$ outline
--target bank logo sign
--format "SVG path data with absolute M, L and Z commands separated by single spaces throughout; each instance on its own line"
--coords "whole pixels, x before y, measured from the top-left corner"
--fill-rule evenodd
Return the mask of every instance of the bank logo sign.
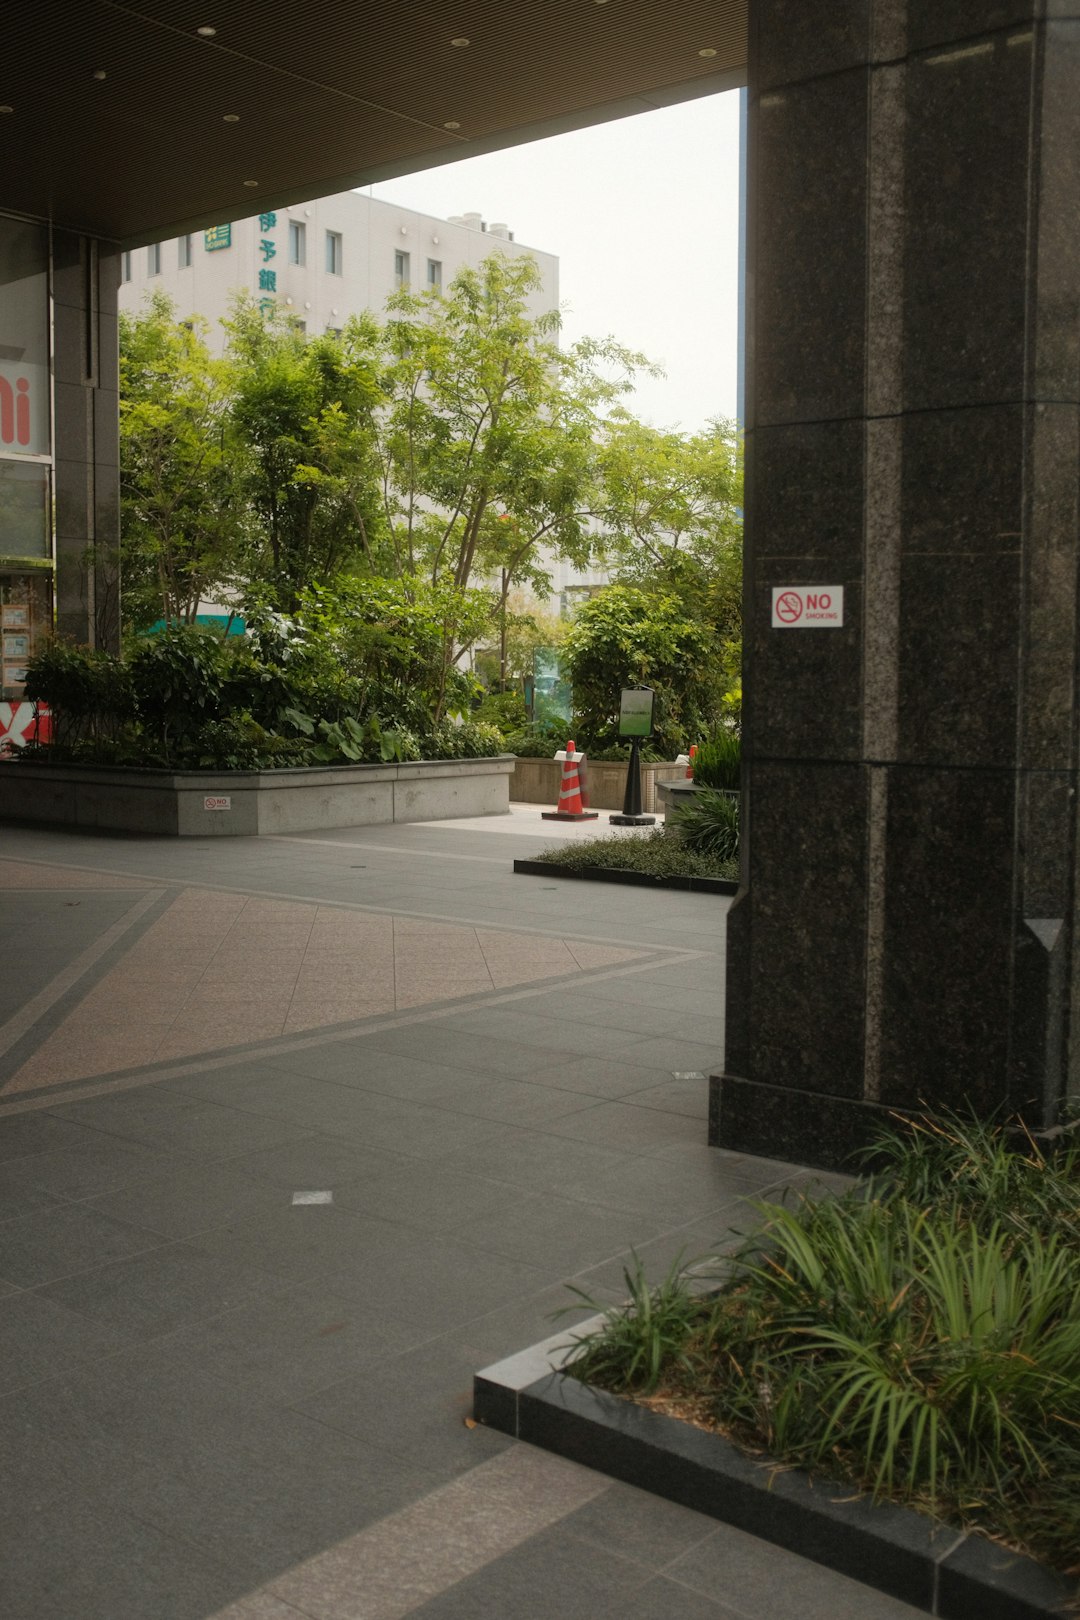
M 33 455 L 46 455 L 49 451 L 49 378 L 47 368 L 22 362 L 0 361 L 0 452 Z

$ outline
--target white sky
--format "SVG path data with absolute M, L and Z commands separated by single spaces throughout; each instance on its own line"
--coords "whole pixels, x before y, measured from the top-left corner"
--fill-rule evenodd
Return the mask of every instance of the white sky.
M 712 416 L 734 417 L 736 410 L 739 95 L 736 91 L 421 172 L 370 187 L 373 196 L 440 217 L 478 209 L 486 221 L 505 221 L 519 242 L 559 255 L 564 341 L 610 335 L 665 367 L 665 380 L 643 379 L 627 407 L 656 426 L 697 430 Z

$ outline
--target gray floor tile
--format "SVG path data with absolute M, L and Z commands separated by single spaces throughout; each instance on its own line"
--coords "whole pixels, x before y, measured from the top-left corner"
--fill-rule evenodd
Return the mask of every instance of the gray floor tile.
M 186 1322 L 233 1310 L 272 1291 L 282 1291 L 282 1279 L 258 1267 L 210 1253 L 197 1240 L 186 1243 L 168 1243 L 147 1253 L 55 1282 L 38 1291 L 42 1298 L 52 1300 L 89 1321 L 122 1332 L 130 1339 L 149 1339 L 165 1334 Z
M 86 1207 L 171 1239 L 182 1239 L 224 1223 L 276 1208 L 285 1194 L 247 1175 L 230 1163 L 191 1164 L 90 1201 Z
M 713 1534 L 716 1529 L 716 1520 L 625 1484 L 613 1484 L 611 1488 L 561 1522 L 563 1529 L 568 1533 L 656 1569 L 664 1567 Z
M 69 1494 L 43 1508 L 15 1502 L 5 1512 L 5 1532 L 0 1550 L 0 1582 L 5 1620 L 146 1620 L 203 1620 L 243 1593 L 248 1583 L 240 1571 L 201 1555 L 190 1543 L 98 1500 L 90 1492 Z
M 542 1127 L 545 1133 L 637 1154 L 653 1154 L 668 1148 L 697 1144 L 704 1140 L 705 1132 L 699 1120 L 684 1115 L 636 1107 L 617 1101 L 605 1101 L 566 1116 L 547 1120 Z
M 59 1373 L 84 1361 L 116 1352 L 128 1344 L 127 1335 L 113 1327 L 94 1322 L 35 1291 L 23 1291 L 0 1298 L 0 1393 L 5 1393 Z
M 664 1571 L 668 1579 L 711 1597 L 722 1594 L 746 1620 L 784 1620 L 791 1614 L 792 1596 L 796 1592 L 800 1620 L 913 1620 L 922 1612 L 733 1527 L 719 1524 L 714 1534 L 673 1561 Z
M 84 1200 L 160 1175 L 192 1163 L 188 1156 L 154 1149 L 148 1151 L 144 1145 L 118 1137 L 94 1132 L 92 1139 L 75 1147 L 19 1159 L 5 1167 L 9 1181 L 18 1181 L 66 1200 Z
M 553 1060 L 550 1054 L 523 1077 L 531 1083 L 554 1086 L 600 1098 L 615 1098 L 628 1097 L 661 1084 L 671 1076 L 666 1069 L 635 1064 L 631 1061 L 592 1056 L 578 1057 L 572 1051 L 562 1058 Z
M 592 1198 L 592 1179 L 605 1173 L 615 1172 L 629 1156 L 605 1148 L 554 1137 L 512 1126 L 503 1126 L 495 1136 L 447 1154 L 443 1162 L 449 1167 L 485 1176 L 533 1191 Z
M 504 1183 L 451 1170 L 436 1162 L 415 1158 L 401 1159 L 374 1172 L 360 1175 L 341 1186 L 335 1197 L 342 1207 L 359 1210 L 432 1233 L 454 1232 L 461 1224 L 478 1217 L 493 1216 L 520 1201 L 520 1192 Z
M 593 1620 L 622 1612 L 628 1597 L 645 1585 L 650 1576 L 645 1567 L 607 1550 L 566 1535 L 559 1524 L 535 1536 L 414 1611 L 417 1620 L 522 1620 L 540 1620 L 546 1616 L 559 1616 L 561 1620 Z
M 513 1206 L 468 1221 L 455 1229 L 455 1239 L 486 1250 L 541 1266 L 553 1266 L 568 1276 L 656 1237 L 659 1229 L 655 1222 L 581 1202 L 536 1195 L 521 1197 Z
M 161 1241 L 158 1237 L 89 1210 L 68 1206 L 55 1211 L 38 1211 L 0 1225 L 0 1277 L 21 1287 L 31 1287 L 72 1275 L 154 1247 Z
M 353 1139 L 339 1139 L 327 1133 L 313 1133 L 289 1142 L 243 1154 L 227 1161 L 224 1168 L 241 1170 L 245 1176 L 291 1190 L 314 1189 L 338 1190 L 349 1184 L 402 1172 L 413 1163 L 403 1155 L 384 1148 L 368 1148 Z
M 467 1350 L 445 1339 L 398 1356 L 388 1363 L 383 1379 L 363 1373 L 331 1385 L 296 1405 L 296 1410 L 328 1427 L 388 1452 L 406 1464 L 420 1465 L 444 1478 L 466 1471 L 515 1442 L 491 1429 L 465 1427 L 472 1410 L 472 1378 L 475 1366 Z
M 48 1112 L 43 1111 L 0 1117 L 0 1162 L 10 1162 L 25 1157 L 74 1147 L 85 1142 L 96 1134 L 83 1126 L 61 1119 Z

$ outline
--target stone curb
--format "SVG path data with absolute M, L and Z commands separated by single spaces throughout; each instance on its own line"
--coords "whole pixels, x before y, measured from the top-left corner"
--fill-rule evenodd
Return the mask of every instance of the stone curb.
M 816 1482 L 800 1471 L 750 1458 L 722 1438 L 585 1385 L 558 1370 L 569 1346 L 565 1332 L 474 1375 L 474 1415 L 478 1422 L 734 1526 L 946 1620 L 1054 1620 L 1075 1612 L 1076 1592 L 1063 1577 L 976 1534 L 941 1525 L 909 1509 L 836 1494 L 844 1488 Z
M 514 859 L 513 872 L 522 874 L 618 883 L 634 886 L 673 889 L 692 892 L 735 895 L 739 887 L 737 881 L 705 876 L 675 875 L 664 877 L 627 869 L 599 867 L 581 868 L 560 863 L 526 859 Z

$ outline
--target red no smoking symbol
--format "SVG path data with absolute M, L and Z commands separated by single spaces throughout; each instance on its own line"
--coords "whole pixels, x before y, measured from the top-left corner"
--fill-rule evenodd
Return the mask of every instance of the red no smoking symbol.
M 775 608 L 776 615 L 786 623 L 796 622 L 801 616 L 803 611 L 803 599 L 798 593 L 791 591 L 786 591 L 777 598 Z

